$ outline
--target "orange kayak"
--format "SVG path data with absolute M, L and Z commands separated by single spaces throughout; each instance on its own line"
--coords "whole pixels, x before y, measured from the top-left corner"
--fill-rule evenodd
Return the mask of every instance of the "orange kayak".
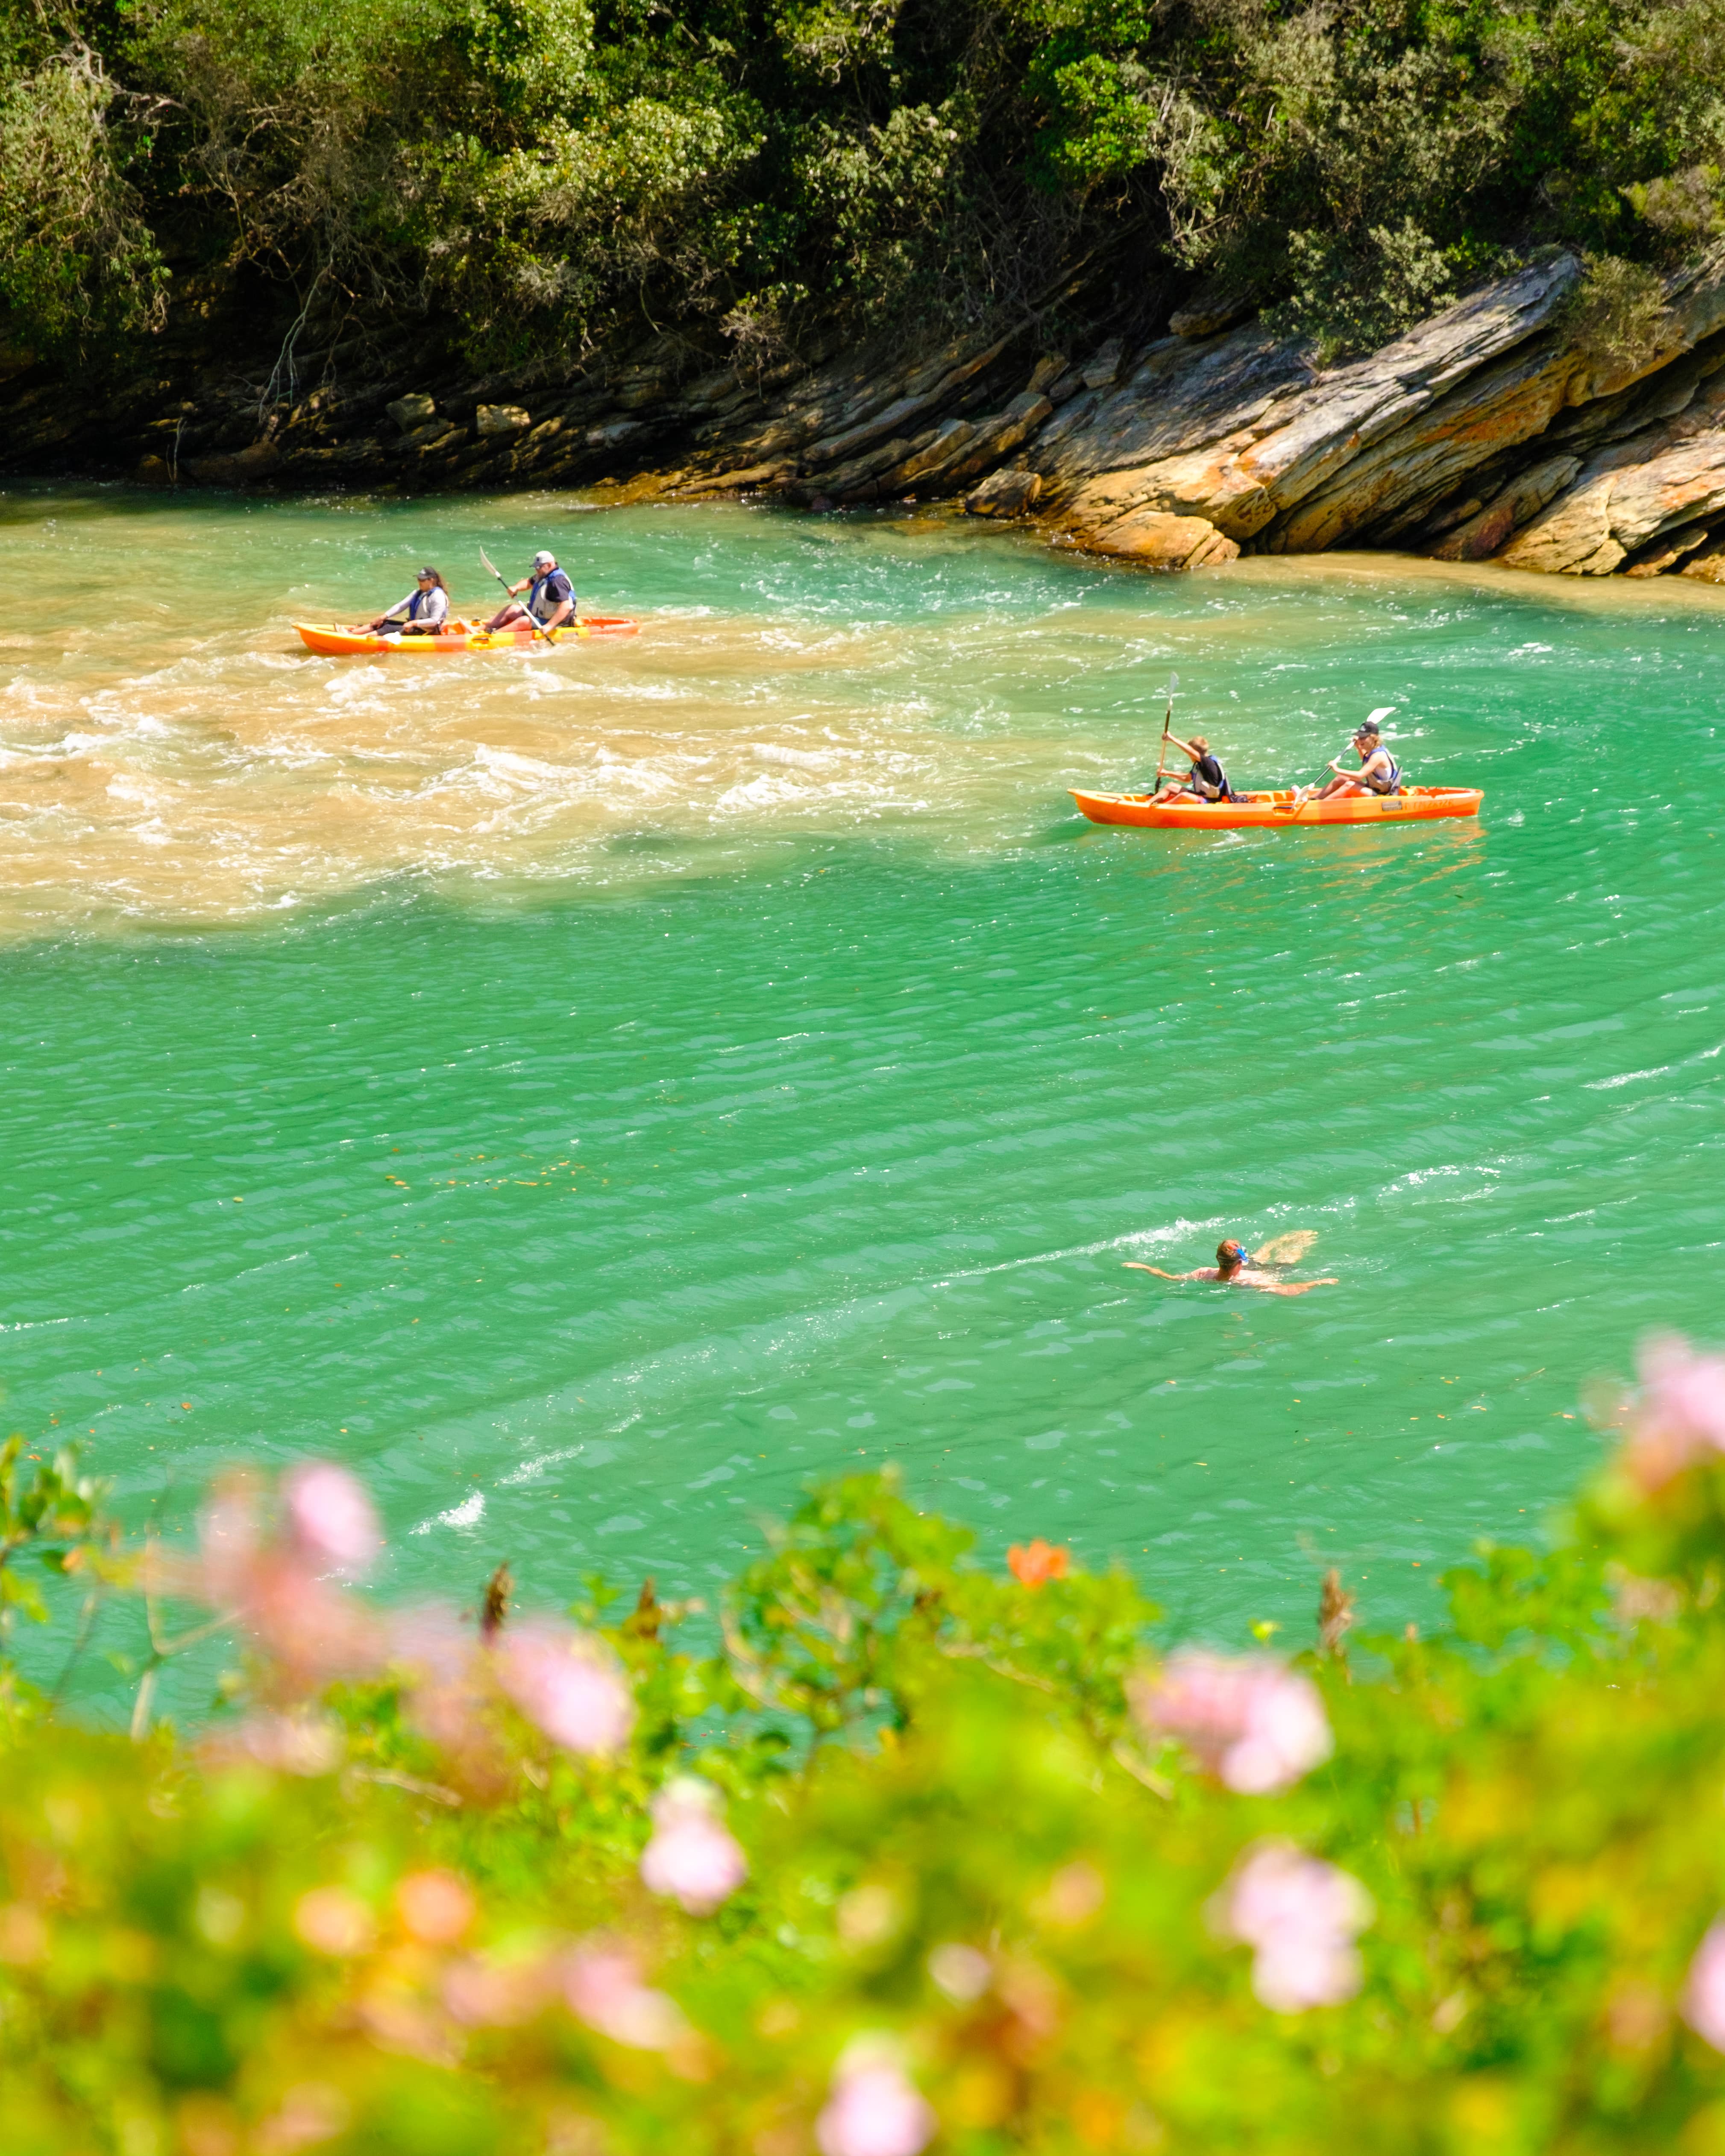
M 639 622 L 629 617 L 584 617 L 578 626 L 559 628 L 545 634 L 512 627 L 494 634 L 460 621 L 449 624 L 444 633 L 424 637 L 388 637 L 367 632 L 353 632 L 335 625 L 296 623 L 293 625 L 307 649 L 321 655 L 448 655 L 465 653 L 545 651 L 548 643 L 559 648 L 594 637 L 633 635 L 639 632 Z
M 1160 801 L 1149 795 L 1096 794 L 1073 790 L 1072 797 L 1085 817 L 1095 823 L 1153 828 L 1210 829 L 1372 824 L 1476 817 L 1482 798 L 1481 790 L 1452 787 L 1410 787 L 1389 796 L 1354 795 L 1299 803 L 1292 789 L 1249 793 L 1230 802 Z

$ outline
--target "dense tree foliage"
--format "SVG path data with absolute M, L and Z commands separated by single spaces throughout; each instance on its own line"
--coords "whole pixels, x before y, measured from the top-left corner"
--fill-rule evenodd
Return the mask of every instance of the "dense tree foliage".
M 1234 1653 L 1158 1646 L 1154 1609 L 1124 1573 L 1086 1574 L 1043 1541 L 1013 1551 L 1004 1579 L 975 1565 L 964 1532 L 916 1511 L 887 1475 L 820 1488 L 708 1610 L 597 1600 L 567 1620 L 521 1613 L 501 1572 L 475 1608 L 378 1609 L 351 1590 L 378 1543 L 364 1491 L 339 1467 L 301 1466 L 276 1490 L 238 1477 L 211 1495 L 195 1555 L 126 1548 L 73 1462 L 0 1455 L 0 1619 L 64 1617 L 83 1642 L 105 1597 L 143 1595 L 151 1639 L 131 1738 L 79 1730 L 6 1667 L 0 1686 L 0 2007 L 8 2156 L 1003 2156 L 1007 2150 L 1533 2156 L 1725 2148 L 1725 1361 L 1652 1344 L 1639 1394 L 1603 1409 L 1625 1437 L 1551 1551 L 1495 1549 L 1449 1578 L 1451 1624 L 1435 1637 L 1358 1635 L 1336 1575 L 1324 1584 L 1316 1646 L 1286 1658 L 1243 1636 Z M 151 1727 L 153 1672 L 213 1625 L 247 1656 L 201 1732 Z
M 1153 290 L 1168 270 L 1242 280 L 1337 350 L 1381 338 L 1506 257 L 1557 242 L 1632 262 L 1677 258 L 1719 231 L 1725 146 L 1725 8 L 1719 0 L 685 0 L 408 1 L 384 10 L 362 0 L 0 0 L 0 290 L 16 341 L 44 344 L 136 332 L 160 318 L 167 269 L 257 264 L 300 300 L 436 312 L 476 356 L 578 351 L 618 319 L 683 323 L 768 350 L 838 306 L 866 326 L 971 320 L 1047 299 L 1072 266 L 1118 253 L 1126 280 Z

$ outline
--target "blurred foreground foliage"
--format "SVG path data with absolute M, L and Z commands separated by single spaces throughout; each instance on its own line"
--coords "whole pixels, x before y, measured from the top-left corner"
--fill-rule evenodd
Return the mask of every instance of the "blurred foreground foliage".
M 597 2156 L 670 2150 L 760 2156 L 1004 2156 L 1006 2151 L 1522 2152 L 1725 2148 L 1725 1364 L 1662 1342 L 1616 1409 L 1624 1441 L 1551 1552 L 1494 1549 L 1447 1579 L 1454 1627 L 1437 1637 L 1348 1637 L 1348 1600 L 1331 1578 L 1320 1645 L 1289 1660 L 1153 1647 L 1153 1609 L 1125 1573 L 1086 1574 L 1043 1543 L 1014 1552 L 1004 1580 L 975 1564 L 964 1532 L 916 1511 L 889 1473 L 819 1486 L 710 1611 L 639 1601 L 565 1624 L 520 1614 L 501 1573 L 479 1614 L 375 1609 L 348 1589 L 377 1543 L 365 1496 L 338 1468 L 301 1469 L 276 1492 L 242 1479 L 212 1496 L 196 1561 L 116 1549 L 95 1492 L 64 1458 L 21 1484 L 14 1452 L 0 1473 L 1 1579 L 38 1559 L 166 1609 L 195 1601 L 249 1640 L 249 1680 L 202 1734 L 102 1735 L 67 1725 L 11 1677 L 0 1743 L 0 2022 L 8 2156 Z
M 1555 243 L 1596 257 L 1598 290 L 1611 300 L 1629 270 L 1692 259 L 1725 232 L 1725 0 L 578 0 L 539 10 L 516 0 L 0 0 L 0 305 L 11 346 L 93 350 L 161 324 L 177 276 L 254 270 L 326 315 L 430 319 L 483 364 L 578 355 L 621 324 L 636 336 L 660 325 L 767 363 L 819 322 L 927 336 L 1050 305 L 1074 271 L 1110 259 L 1152 325 L 1168 277 L 1202 270 L 1279 307 L 1276 321 L 1335 355 L 1381 341 L 1510 259 Z

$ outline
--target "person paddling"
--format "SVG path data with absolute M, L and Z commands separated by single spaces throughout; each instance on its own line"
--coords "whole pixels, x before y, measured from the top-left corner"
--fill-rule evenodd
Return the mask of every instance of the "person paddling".
M 1300 789 L 1296 798 L 1322 800 L 1345 795 L 1393 795 L 1400 790 L 1403 773 L 1391 751 L 1381 740 L 1379 721 L 1389 715 L 1390 707 L 1384 707 L 1371 714 L 1355 732 L 1353 743 L 1361 759 L 1358 773 L 1345 773 L 1333 759 L 1328 767 L 1335 775 L 1315 796 L 1310 788 Z
M 485 625 L 489 633 L 532 619 L 547 634 L 574 620 L 578 599 L 568 575 L 559 568 L 553 555 L 543 549 L 534 556 L 531 576 L 519 583 L 506 587 L 512 603 L 503 607 Z M 529 594 L 525 604 L 516 603 L 522 593 Z
M 1186 798 L 1212 803 L 1227 801 L 1235 798 L 1223 764 L 1210 751 L 1207 738 L 1198 734 L 1188 743 L 1169 734 L 1167 738 L 1173 747 L 1192 760 L 1186 782 L 1161 796 L 1164 801 Z
M 1142 1270 L 1171 1281 L 1214 1281 L 1221 1284 L 1243 1286 L 1286 1296 L 1300 1296 L 1320 1286 L 1341 1284 L 1332 1276 L 1301 1283 L 1285 1283 L 1255 1266 L 1245 1245 L 1235 1239 L 1226 1239 L 1218 1245 L 1215 1265 L 1175 1274 L 1139 1261 L 1124 1261 L 1127 1269 Z
M 415 590 L 363 627 L 368 632 L 407 635 L 427 635 L 438 634 L 449 614 L 449 596 L 443 578 L 435 569 L 428 566 L 417 573 Z

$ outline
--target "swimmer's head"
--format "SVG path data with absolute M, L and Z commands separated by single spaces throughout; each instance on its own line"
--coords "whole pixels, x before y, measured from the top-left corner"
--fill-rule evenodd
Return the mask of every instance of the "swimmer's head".
M 1248 1262 L 1249 1254 L 1244 1245 L 1235 1239 L 1225 1240 L 1218 1245 L 1216 1256 L 1219 1267 L 1230 1271 L 1244 1265 Z

